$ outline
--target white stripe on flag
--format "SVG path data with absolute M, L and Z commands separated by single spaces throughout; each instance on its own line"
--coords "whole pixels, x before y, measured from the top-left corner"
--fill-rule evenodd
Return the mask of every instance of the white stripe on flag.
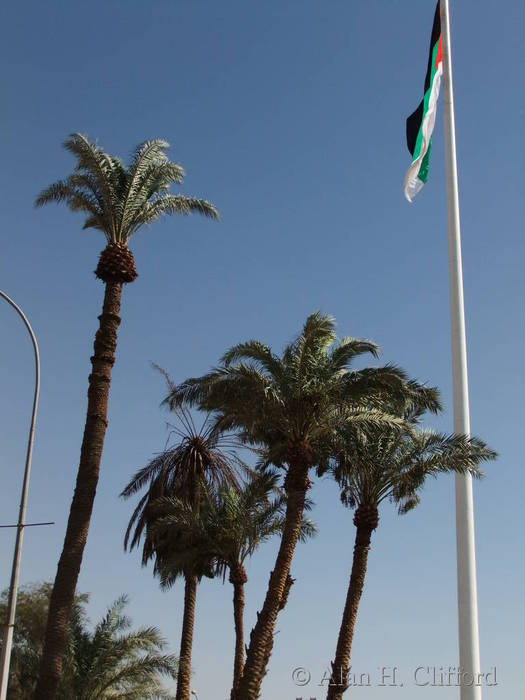
M 424 184 L 418 177 L 421 164 L 428 150 L 435 124 L 437 109 L 437 104 L 440 91 L 441 79 L 443 71 L 442 63 L 440 62 L 435 73 L 427 110 L 422 125 L 422 138 L 419 156 L 413 161 L 406 174 L 404 182 L 404 193 L 407 200 L 411 202 L 417 193 L 420 191 Z

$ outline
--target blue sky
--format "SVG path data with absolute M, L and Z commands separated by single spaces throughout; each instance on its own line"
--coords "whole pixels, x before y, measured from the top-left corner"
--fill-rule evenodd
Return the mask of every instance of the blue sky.
M 429 184 L 410 207 L 402 197 L 402 180 L 409 161 L 404 140 L 404 120 L 421 98 L 434 3 L 429 0 L 219 2 L 200 0 L 39 3 L 32 0 L 3 7 L 2 131 L 0 286 L 23 306 L 37 332 L 42 356 L 42 386 L 29 505 L 29 520 L 56 520 L 55 527 L 28 530 L 23 550 L 23 582 L 54 578 L 74 482 L 84 418 L 89 361 L 103 290 L 92 273 L 104 241 L 98 233 L 81 231 L 81 219 L 59 207 L 35 211 L 31 205 L 40 188 L 71 171 L 74 161 L 59 145 L 71 131 L 84 131 L 109 151 L 126 157 L 138 142 L 151 137 L 167 138 L 188 174 L 182 191 L 211 199 L 221 210 L 222 222 L 170 219 L 140 233 L 132 243 L 140 278 L 124 290 L 119 345 L 110 398 L 110 419 L 95 510 L 78 588 L 91 594 L 90 615 L 95 619 L 123 591 L 131 597 L 130 613 L 136 623 L 157 624 L 177 651 L 182 607 L 182 585 L 164 594 L 135 555 L 124 555 L 121 544 L 131 506 L 117 497 L 131 474 L 165 444 L 168 415 L 158 407 L 165 388 L 149 364 L 157 361 L 177 380 L 206 371 L 229 345 L 255 336 L 278 349 L 298 331 L 306 315 L 318 308 L 336 315 L 340 334 L 372 338 L 382 345 L 382 361 L 397 362 L 415 377 L 441 387 L 446 411 L 433 425 L 452 430 L 444 166 L 441 110 L 437 123 Z M 523 455 L 521 451 L 524 329 L 522 146 L 525 102 L 522 84 L 524 3 L 510 0 L 498 11 L 487 1 L 452 4 L 458 148 L 470 380 L 472 430 L 502 455 L 475 488 L 482 666 L 498 668 L 498 687 L 485 689 L 485 698 L 515 698 L 524 681 L 520 678 L 523 607 Z M 422 697 L 412 678 L 415 667 L 457 665 L 453 478 L 429 483 L 418 510 L 400 519 L 386 506 L 373 545 L 354 647 L 354 669 L 375 675 L 379 666 L 398 666 L 406 687 L 354 689 L 355 698 Z M 313 543 L 299 547 L 292 571 L 298 582 L 282 617 L 263 697 L 281 700 L 324 695 L 317 686 L 333 654 L 352 555 L 353 526 L 330 481 L 321 481 L 312 491 L 320 534 Z M 31 350 L 20 323 L 6 304 L 0 306 L 0 451 L 2 524 L 16 520 L 32 387 Z M 207 581 L 200 588 L 194 652 L 194 686 L 200 700 L 228 697 L 233 647 L 230 587 Z M 270 543 L 250 562 L 246 627 L 249 631 L 262 600 L 276 545 Z M 1 586 L 8 584 L 14 532 L 0 530 Z M 290 672 L 299 665 L 311 669 L 311 685 L 296 689 Z M 425 688 L 425 697 L 452 697 L 453 690 Z

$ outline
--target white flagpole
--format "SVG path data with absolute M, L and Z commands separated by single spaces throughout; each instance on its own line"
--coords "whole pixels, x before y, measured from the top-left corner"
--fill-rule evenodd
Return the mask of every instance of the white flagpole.
M 460 226 L 456 149 L 450 29 L 449 0 L 440 0 L 444 82 L 444 111 L 449 264 L 450 278 L 451 338 L 452 352 L 454 423 L 454 432 L 469 435 L 470 428 L 467 362 L 462 269 Z M 478 683 L 480 670 L 478 615 L 476 573 L 472 477 L 468 475 L 456 475 L 456 518 L 459 657 L 460 669 L 463 674 L 460 695 L 461 700 L 481 700 L 481 687 Z

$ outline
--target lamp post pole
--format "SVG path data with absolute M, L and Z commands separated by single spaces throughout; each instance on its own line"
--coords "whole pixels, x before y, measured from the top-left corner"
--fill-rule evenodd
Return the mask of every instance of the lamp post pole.
M 23 484 L 20 502 L 15 548 L 13 559 L 8 601 L 7 617 L 2 648 L 0 674 L 0 700 L 6 700 L 14 626 L 19 580 L 22 547 L 26 516 L 27 502 L 36 417 L 40 384 L 40 361 L 37 341 L 31 325 L 18 305 L 6 294 L 0 290 L 0 296 L 12 306 L 21 318 L 30 336 L 33 347 L 35 360 L 35 385 L 31 420 L 27 448 Z

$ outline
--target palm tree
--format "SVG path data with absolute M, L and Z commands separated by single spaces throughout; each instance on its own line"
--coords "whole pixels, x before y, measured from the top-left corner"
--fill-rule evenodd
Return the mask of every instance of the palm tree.
M 161 675 L 172 679 L 176 677 L 178 663 L 175 656 L 163 653 L 166 643 L 156 627 L 145 627 L 130 631 L 131 622 L 122 612 L 128 601 L 126 596 L 122 596 L 110 606 L 102 621 L 97 624 L 93 633 L 87 633 L 83 629 L 81 635 L 77 635 L 75 654 L 75 673 L 61 693 L 64 700 L 72 698 L 79 700 L 173 700 L 173 695 L 164 688 L 161 682 Z
M 283 495 L 277 487 L 279 476 L 277 472 L 269 470 L 253 476 L 240 489 L 229 486 L 221 487 L 217 494 L 210 494 L 203 502 L 199 513 L 181 499 L 167 498 L 158 501 L 163 513 L 155 528 L 162 533 L 165 529 L 174 527 L 181 535 L 189 554 L 213 563 L 214 573 L 224 579 L 229 571 L 229 581 L 233 587 L 233 606 L 235 637 L 234 670 L 231 698 L 234 699 L 244 666 L 244 611 L 245 599 L 244 588 L 248 579 L 244 563 L 263 543 L 273 536 L 281 533 L 284 524 L 283 511 L 285 503 Z M 315 534 L 316 528 L 310 520 L 304 519 L 301 531 L 301 539 L 305 539 Z M 290 577 L 289 586 L 294 581 Z
M 268 346 L 254 340 L 234 346 L 223 356 L 220 366 L 201 378 L 189 379 L 171 391 L 165 402 L 173 407 L 185 401 L 216 413 L 223 427 L 236 431 L 247 444 L 261 446 L 267 453 L 269 462 L 285 470 L 284 489 L 286 496 L 285 520 L 279 549 L 263 605 L 251 634 L 244 670 L 237 694 L 238 700 L 253 700 L 258 697 L 273 643 L 273 631 L 290 570 L 293 554 L 299 537 L 306 496 L 311 484 L 308 474 L 312 467 L 326 464 L 331 454 L 336 424 L 345 423 L 366 427 L 387 425 L 398 426 L 404 422 L 383 412 L 384 399 L 405 403 L 416 399 L 436 411 L 438 404 L 434 394 L 415 382 L 409 381 L 401 369 L 391 366 L 358 370 L 350 368 L 352 361 L 365 352 L 377 356 L 378 348 L 374 343 L 347 337 L 337 343 L 334 318 L 316 313 L 308 317 L 298 338 L 286 346 L 281 356 L 275 355 Z
M 421 408 L 404 413 L 409 427 L 404 431 L 380 430 L 375 435 L 348 428 L 343 436 L 344 447 L 330 470 L 340 487 L 342 503 L 354 510 L 354 522 L 356 533 L 351 574 L 332 669 L 332 678 L 327 691 L 327 700 L 340 700 L 348 686 L 347 682 L 354 629 L 365 578 L 372 533 L 379 525 L 379 505 L 386 500 L 397 504 L 399 514 L 405 514 L 419 503 L 419 493 L 429 477 L 451 472 L 462 474 L 469 472 L 476 477 L 483 476 L 478 464 L 483 461 L 494 459 L 497 455 L 477 438 L 455 435 L 449 436 L 416 427 L 425 410 Z
M 19 590 L 16 621 L 13 636 L 13 644 L 9 676 L 8 697 L 12 700 L 28 700 L 33 697 L 41 658 L 52 585 L 49 581 L 36 584 L 27 584 Z M 75 645 L 71 641 L 78 636 L 77 630 L 84 630 L 86 623 L 85 607 L 89 597 L 85 594 L 76 594 L 68 623 L 68 641 L 64 664 L 64 674 L 71 674 L 75 667 L 74 654 Z M 0 617 L 4 618 L 7 612 L 8 590 L 4 590 L 0 597 Z M 0 640 L 0 648 L 4 641 Z
M 177 660 L 175 656 L 164 654 L 165 642 L 156 628 L 148 627 L 130 631 L 130 620 L 122 613 L 127 600 L 124 595 L 110 607 L 106 615 L 93 631 L 89 630 L 85 608 L 89 595 L 77 593 L 68 624 L 68 633 L 63 674 L 57 690 L 57 697 L 61 700 L 135 700 L 171 700 L 174 696 L 163 688 L 160 677 L 174 678 L 177 670 Z M 46 620 L 52 587 L 51 583 L 25 586 L 21 591 L 14 637 L 14 644 L 8 692 L 10 700 L 28 700 L 33 696 L 44 637 Z M 0 602 L 0 609 L 6 606 L 7 592 L 3 592 Z
M 55 695 L 62 669 L 61 665 L 66 643 L 67 623 L 73 600 L 92 513 L 107 422 L 107 408 L 111 371 L 115 358 L 122 286 L 135 280 L 137 276 L 133 256 L 128 246 L 131 237 L 143 226 L 166 214 L 188 214 L 193 211 L 214 219 L 218 217 L 217 209 L 205 200 L 169 193 L 170 184 L 181 184 L 184 176 L 184 168 L 168 159 L 165 152 L 169 144 L 161 140 L 146 141 L 137 148 L 127 168 L 117 157 L 109 155 L 79 133 L 70 136 L 63 146 L 77 158 L 76 170 L 67 179 L 56 182 L 40 193 L 35 202 L 37 207 L 52 202 L 63 202 L 73 211 L 85 212 L 84 228 L 95 228 L 104 234 L 107 244 L 100 256 L 95 274 L 105 285 L 105 294 L 99 328 L 95 336 L 92 369 L 89 379 L 87 412 L 76 485 L 71 505 L 63 549 L 60 557 L 52 595 L 36 697 L 51 700 Z
M 120 495 L 127 499 L 147 487 L 132 515 L 125 535 L 124 546 L 131 551 L 142 543 L 142 565 L 146 565 L 150 560 L 154 560 L 154 575 L 159 576 L 163 588 L 171 586 L 180 575 L 185 580 L 184 605 L 176 700 L 190 700 L 191 655 L 193 639 L 197 586 L 202 575 L 211 575 L 211 563 L 203 556 L 198 562 L 186 558 L 180 532 L 172 529 L 165 537 L 154 531 L 155 524 L 162 514 L 157 505 L 161 497 L 178 497 L 194 512 L 198 513 L 206 493 L 212 493 L 222 486 L 238 487 L 237 471 L 243 466 L 231 448 L 232 444 L 230 438 L 218 429 L 209 415 L 198 430 L 188 410 L 183 405 L 173 408 L 179 424 L 171 427 L 173 434 L 178 438 L 178 442 L 157 455 L 143 468 L 136 473 Z

